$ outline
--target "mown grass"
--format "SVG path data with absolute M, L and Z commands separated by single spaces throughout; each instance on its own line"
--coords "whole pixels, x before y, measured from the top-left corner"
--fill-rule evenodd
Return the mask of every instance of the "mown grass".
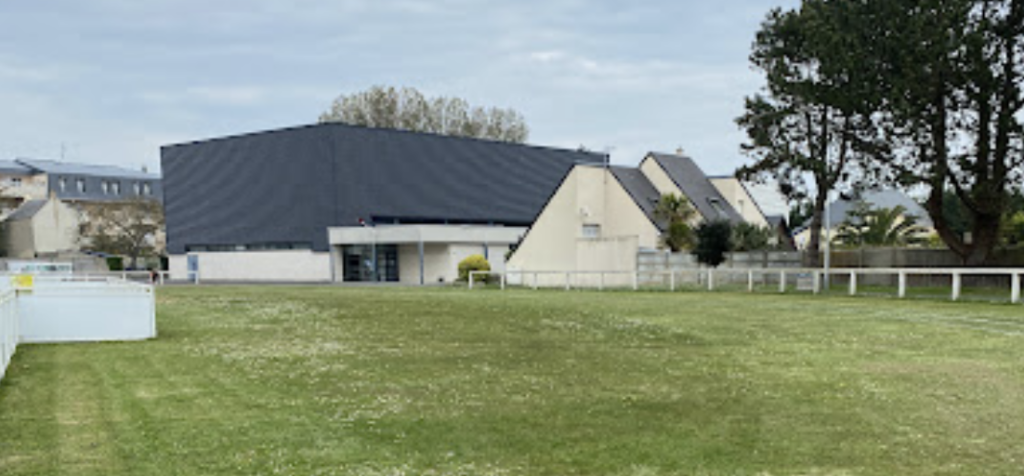
M 570 475 L 968 475 L 1019 474 L 1024 460 L 1024 313 L 1019 306 L 831 297 L 688 293 L 481 291 L 418 289 L 259 287 L 181 288 L 159 290 L 159 338 L 150 342 L 22 346 L 0 388 L 0 474 L 351 475 L 449 474 Z

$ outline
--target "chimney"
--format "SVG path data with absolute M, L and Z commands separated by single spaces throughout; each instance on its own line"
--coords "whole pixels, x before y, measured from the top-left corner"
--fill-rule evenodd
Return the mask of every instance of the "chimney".
M 684 156 L 684 151 L 682 147 L 677 147 L 676 151 L 676 155 L 680 156 Z

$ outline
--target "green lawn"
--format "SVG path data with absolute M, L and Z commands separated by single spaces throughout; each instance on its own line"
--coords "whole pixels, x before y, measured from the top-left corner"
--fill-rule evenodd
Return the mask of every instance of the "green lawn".
M 180 287 L 159 289 L 159 339 L 140 343 L 22 346 L 0 388 L 0 474 L 136 475 L 443 475 L 972 475 L 1021 474 L 1024 461 L 1024 314 L 1022 306 L 883 299 L 729 293 L 659 293 L 271 287 Z

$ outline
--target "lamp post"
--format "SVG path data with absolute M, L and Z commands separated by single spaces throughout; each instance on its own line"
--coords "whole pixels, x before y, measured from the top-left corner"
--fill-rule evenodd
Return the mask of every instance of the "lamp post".
M 826 236 L 824 250 L 824 264 L 823 289 L 827 291 L 829 289 L 830 279 L 829 273 L 831 265 L 831 215 L 830 217 L 831 202 L 830 198 L 831 193 L 826 194 L 826 200 L 824 212 L 825 216 L 825 222 Z

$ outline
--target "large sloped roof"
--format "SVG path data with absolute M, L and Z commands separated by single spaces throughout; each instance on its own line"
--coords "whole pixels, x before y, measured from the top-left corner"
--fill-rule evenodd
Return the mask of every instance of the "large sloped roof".
M 160 175 L 115 166 L 105 165 L 82 164 L 39 159 L 23 158 L 18 158 L 15 162 L 24 166 L 44 173 L 51 174 L 116 178 L 121 178 L 147 180 L 158 180 Z
M 33 170 L 15 161 L 0 160 L 0 173 L 11 175 L 18 175 L 25 176 L 33 174 Z
M 161 154 L 169 252 L 182 253 L 187 245 L 238 244 L 287 241 L 312 243 L 315 250 L 327 250 L 326 227 L 357 226 L 361 221 L 381 223 L 417 223 L 434 222 L 530 225 L 573 165 L 603 163 L 604 156 L 585 152 L 331 123 L 262 132 L 162 147 Z
M 657 204 L 660 199 L 660 195 L 658 191 L 643 172 L 637 168 L 620 167 L 619 166 L 610 167 L 610 171 L 643 212 L 659 230 L 664 230 L 663 223 L 655 217 L 655 211 Z
M 744 221 L 707 177 L 701 169 L 691 158 L 679 155 L 656 153 L 652 152 L 647 155 L 657 162 L 676 185 L 691 202 L 705 220 L 715 220 L 720 219 L 727 220 L 735 224 Z

